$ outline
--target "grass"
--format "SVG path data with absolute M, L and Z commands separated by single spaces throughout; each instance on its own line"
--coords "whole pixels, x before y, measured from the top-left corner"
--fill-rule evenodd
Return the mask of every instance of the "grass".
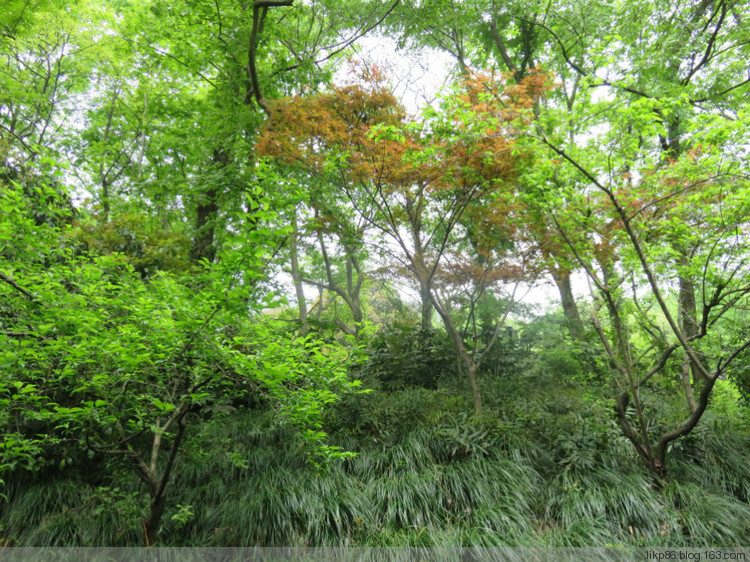
M 407 390 L 390 402 L 371 409 L 363 422 L 346 427 L 356 415 L 346 410 L 335 413 L 331 429 L 334 442 L 360 454 L 320 472 L 307 464 L 303 449 L 286 428 L 274 422 L 270 413 L 239 409 L 234 415 L 196 424 L 176 466 L 162 532 L 163 544 L 178 546 L 605 546 L 725 546 L 742 544 L 750 534 L 748 439 L 743 430 L 720 418 L 713 419 L 669 454 L 673 478 L 663 490 L 656 490 L 651 479 L 616 433 L 602 436 L 596 420 L 576 417 L 560 407 L 556 412 L 513 420 L 490 409 L 481 419 L 456 415 L 456 400 L 443 394 Z M 19 546 L 52 546 L 143 545 L 138 524 L 148 500 L 141 484 L 118 459 L 108 458 L 94 474 L 84 468 L 50 469 L 47 474 L 15 474 L 6 481 L 9 500 L 0 507 L 0 538 Z M 116 468 L 116 482 L 103 479 Z M 449 401 L 442 414 L 436 411 L 444 399 Z M 352 408 L 365 409 L 361 396 Z

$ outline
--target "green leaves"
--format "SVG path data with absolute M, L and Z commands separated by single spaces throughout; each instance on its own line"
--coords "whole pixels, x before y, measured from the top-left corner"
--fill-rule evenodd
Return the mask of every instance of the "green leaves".
M 339 344 L 327 343 L 309 336 L 304 338 L 283 334 L 273 334 L 273 328 L 268 324 L 259 323 L 254 326 L 255 333 L 253 337 L 235 337 L 232 349 L 227 349 L 232 366 L 239 375 L 258 381 L 274 400 L 283 416 L 300 431 L 300 436 L 309 448 L 312 460 L 317 463 L 351 455 L 341 452 L 340 448 L 326 445 L 326 433 L 322 430 L 323 414 L 327 406 L 337 401 L 340 395 L 354 391 L 359 392 L 360 381 L 349 381 L 347 375 L 347 368 L 353 356 L 347 348 Z M 255 342 L 263 342 L 259 348 Z
M 6 233 L 0 255 L 13 257 L 13 269 L 2 274 L 3 313 L 0 317 L 0 427 L 7 436 L 0 448 L 0 472 L 22 468 L 34 470 L 50 463 L 62 468 L 69 460 L 59 458 L 58 443 L 99 452 L 112 450 L 122 455 L 122 444 L 144 435 L 159 443 L 175 439 L 176 424 L 189 412 L 199 412 L 206 406 L 217 412 L 257 385 L 298 432 L 315 464 L 350 455 L 327 443 L 322 427 L 323 411 L 342 394 L 357 386 L 347 380 L 346 367 L 352 356 L 344 346 L 282 333 L 247 313 L 277 299 L 270 291 L 254 290 L 257 300 L 248 302 L 248 288 L 262 278 L 271 246 L 285 234 L 269 225 L 277 217 L 269 199 L 252 191 L 254 225 L 237 231 L 237 240 L 223 250 L 221 264 L 181 275 L 163 271 L 144 276 L 137 272 L 126 256 L 116 253 L 100 255 L 80 249 L 80 228 L 36 223 L 30 216 L 34 202 L 19 184 L 11 184 L 1 195 L 0 232 Z M 132 450 L 136 455 L 142 441 L 133 441 Z

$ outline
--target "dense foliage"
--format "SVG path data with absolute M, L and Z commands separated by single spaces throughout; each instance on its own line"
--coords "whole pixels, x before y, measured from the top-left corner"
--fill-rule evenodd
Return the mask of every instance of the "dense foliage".
M 623 2 L 366 1 L 221 0 L 12 0 L 0 18 L 0 546 L 413 546 L 726 546 L 742 544 L 750 534 L 750 318 L 748 114 L 750 10 L 741 2 L 670 0 Z M 400 57 L 423 51 L 453 57 L 456 70 L 436 101 L 411 116 L 395 94 L 398 77 L 357 57 L 359 40 L 375 32 L 398 40 Z M 544 287 L 555 287 L 560 297 L 537 304 Z

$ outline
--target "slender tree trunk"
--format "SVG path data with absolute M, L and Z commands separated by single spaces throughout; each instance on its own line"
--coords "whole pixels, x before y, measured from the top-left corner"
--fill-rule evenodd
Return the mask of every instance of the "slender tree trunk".
M 696 307 L 695 287 L 691 279 L 682 275 L 679 278 L 679 304 L 680 312 L 679 316 L 682 330 L 686 338 L 691 338 L 698 333 L 698 327 Z
M 470 360 L 466 362 L 466 368 L 470 383 L 472 395 L 472 399 L 476 414 L 482 414 L 483 406 L 477 373 L 479 366 Z
M 185 435 L 187 420 L 188 406 L 183 403 L 178 410 L 179 414 L 174 420 L 177 424 L 176 431 L 161 478 L 157 474 L 157 462 L 161 444 L 161 434 L 156 433 L 152 455 L 151 464 L 149 468 L 138 455 L 134 455 L 132 459 L 137 473 L 148 486 L 151 499 L 148 516 L 142 522 L 148 546 L 152 545 L 157 541 L 160 528 L 160 523 L 166 507 L 166 489 L 171 477 L 171 472 L 174 467 L 177 455 Z M 166 430 L 170 422 L 162 429 Z
M 340 296 L 349 309 L 352 315 L 354 326 L 349 328 L 336 314 L 334 320 L 339 328 L 345 333 L 354 336 L 356 340 L 360 339 L 364 315 L 361 302 L 360 294 L 364 276 L 356 256 L 356 248 L 344 244 L 346 265 L 346 288 L 335 280 L 333 264 L 329 256 L 325 241 L 323 237 L 323 233 L 319 231 L 317 235 L 320 248 L 324 263 L 327 282 L 325 288 Z M 356 272 L 356 281 L 354 277 Z
M 678 278 L 679 287 L 678 308 L 678 324 L 684 335 L 688 340 L 698 333 L 695 288 L 691 279 L 684 274 L 680 274 Z M 681 379 L 686 400 L 691 412 L 695 413 L 698 408 L 694 393 L 693 386 L 697 379 L 702 378 L 700 372 L 686 354 L 681 365 Z M 668 120 L 667 127 L 668 138 L 661 138 L 662 150 L 665 160 L 672 159 L 677 160 L 680 156 L 682 151 L 680 130 L 680 122 L 678 118 Z M 678 254 L 678 265 L 684 268 L 688 263 L 688 256 L 684 248 L 675 248 Z
M 307 309 L 307 304 L 304 294 L 302 278 L 299 267 L 298 256 L 298 247 L 297 243 L 298 237 L 298 226 L 296 212 L 292 218 L 292 230 L 289 241 L 290 249 L 291 273 L 293 280 L 298 306 L 300 325 L 299 335 L 305 336 L 308 332 Z
M 358 294 L 350 295 L 350 302 L 348 303 L 352 314 L 355 327 L 355 336 L 358 341 L 361 335 L 362 326 L 364 319 L 364 315 L 360 299 Z
M 695 412 L 697 410 L 697 406 L 691 382 L 691 363 L 688 357 L 686 355 L 683 359 L 681 367 L 681 377 L 686 400 L 691 412 Z
M 101 183 L 102 191 L 101 189 L 102 212 L 102 218 L 101 222 L 104 224 L 108 223 L 110 215 L 110 196 L 109 183 L 106 177 L 101 178 Z
M 695 290 L 695 286 L 687 274 L 681 273 L 678 278 L 679 287 L 678 308 L 678 321 L 679 327 L 688 341 L 698 333 Z M 681 378 L 687 404 L 691 412 L 695 413 L 699 407 L 695 398 L 693 387 L 698 378 L 702 378 L 700 372 L 686 354 L 681 365 Z M 668 122 L 667 130 L 669 138 L 662 140 L 663 153 L 666 158 L 676 159 L 680 157 L 682 148 L 680 141 L 680 122 L 677 117 Z M 681 268 L 685 266 L 690 262 L 685 248 L 676 248 L 679 257 L 677 262 Z
M 104 154 L 100 155 L 99 170 L 99 177 L 101 185 L 101 197 L 103 216 L 101 222 L 104 224 L 108 223 L 110 215 L 110 181 L 108 175 L 109 170 L 105 170 Z M 107 121 L 104 132 L 103 141 L 105 147 L 109 140 L 112 122 L 116 103 L 119 93 L 115 91 L 110 104 Z
M 479 364 L 475 362 L 470 354 L 464 345 L 461 334 L 448 313 L 445 309 L 436 303 L 434 306 L 444 323 L 448 334 L 451 338 L 458 356 L 459 366 L 463 366 L 469 379 L 475 413 L 479 414 L 483 411 L 483 406 L 478 379 Z
M 315 317 L 317 322 L 320 323 L 322 315 L 324 303 L 324 290 L 321 288 L 319 288 L 318 307 L 317 305 L 316 313 Z
M 360 338 L 364 320 L 364 314 L 360 296 L 361 288 L 364 277 L 356 257 L 356 249 L 349 246 L 344 246 L 346 254 L 346 270 L 347 276 L 346 293 L 349 298 L 345 300 L 351 311 L 355 327 L 355 336 L 358 341 Z M 355 271 L 357 277 L 355 281 Z
M 421 306 L 421 329 L 424 331 L 431 331 L 433 328 L 432 317 L 433 319 L 433 306 L 429 287 L 425 284 L 421 284 L 420 290 Z
M 681 274 L 678 279 L 679 283 L 679 296 L 678 300 L 679 312 L 678 316 L 679 326 L 685 336 L 688 340 L 698 333 L 695 288 L 691 279 Z M 681 377 L 686 400 L 691 412 L 695 412 L 698 408 L 694 394 L 693 385 L 700 376 L 700 372 L 693 364 L 689 357 L 685 354 L 681 367 Z M 678 249 L 680 257 L 680 265 L 683 266 L 687 264 L 688 257 L 683 250 Z
M 689 339 L 698 334 L 699 330 L 697 318 L 697 312 L 695 290 L 695 286 L 692 280 L 682 273 L 678 278 L 679 284 L 679 323 L 685 337 Z M 688 262 L 688 257 L 685 251 L 677 248 L 680 255 L 679 262 L 680 266 L 685 266 Z M 700 374 L 694 372 L 693 375 L 702 378 Z
M 140 522 L 145 535 L 146 546 L 152 546 L 158 539 L 160 522 L 166 507 L 166 495 L 165 491 L 175 454 L 181 440 L 181 433 L 178 433 L 173 444 L 172 450 L 165 473 L 160 479 L 156 471 L 156 460 L 159 453 L 161 440 L 160 435 L 154 435 L 154 446 L 152 450 L 151 467 L 145 463 L 140 455 L 131 448 L 127 452 L 134 470 L 141 480 L 147 485 L 150 497 L 149 512 L 145 519 Z

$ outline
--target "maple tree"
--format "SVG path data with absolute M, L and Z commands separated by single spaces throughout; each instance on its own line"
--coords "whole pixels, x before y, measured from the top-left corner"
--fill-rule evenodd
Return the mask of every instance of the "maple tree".
M 432 329 L 431 312 L 434 307 L 446 327 L 470 381 L 476 411 L 483 410 L 477 374 L 483 358 L 491 348 L 504 320 L 498 322 L 493 337 L 482 351 L 468 350 L 449 306 L 435 291 L 435 281 L 443 262 L 457 257 L 456 246 L 473 230 L 478 268 L 468 267 L 479 296 L 500 279 L 520 281 L 529 275 L 522 265 L 499 265 L 510 257 L 488 257 L 497 250 L 488 242 L 493 229 L 503 229 L 510 238 L 508 202 L 503 210 L 501 203 L 526 156 L 513 134 L 529 120 L 535 99 L 549 87 L 544 73 L 535 72 L 519 84 L 506 86 L 490 75 L 470 75 L 460 89 L 444 100 L 439 110 L 428 111 L 423 120 L 408 120 L 377 68 L 365 69 L 360 83 L 332 88 L 328 93 L 291 98 L 272 106 L 272 118 L 257 147 L 260 153 L 274 156 L 286 164 L 300 167 L 321 181 L 334 183 L 347 194 L 348 203 L 377 233 L 374 243 L 412 275 L 422 298 L 422 329 Z M 504 268 L 499 274 L 491 271 Z

